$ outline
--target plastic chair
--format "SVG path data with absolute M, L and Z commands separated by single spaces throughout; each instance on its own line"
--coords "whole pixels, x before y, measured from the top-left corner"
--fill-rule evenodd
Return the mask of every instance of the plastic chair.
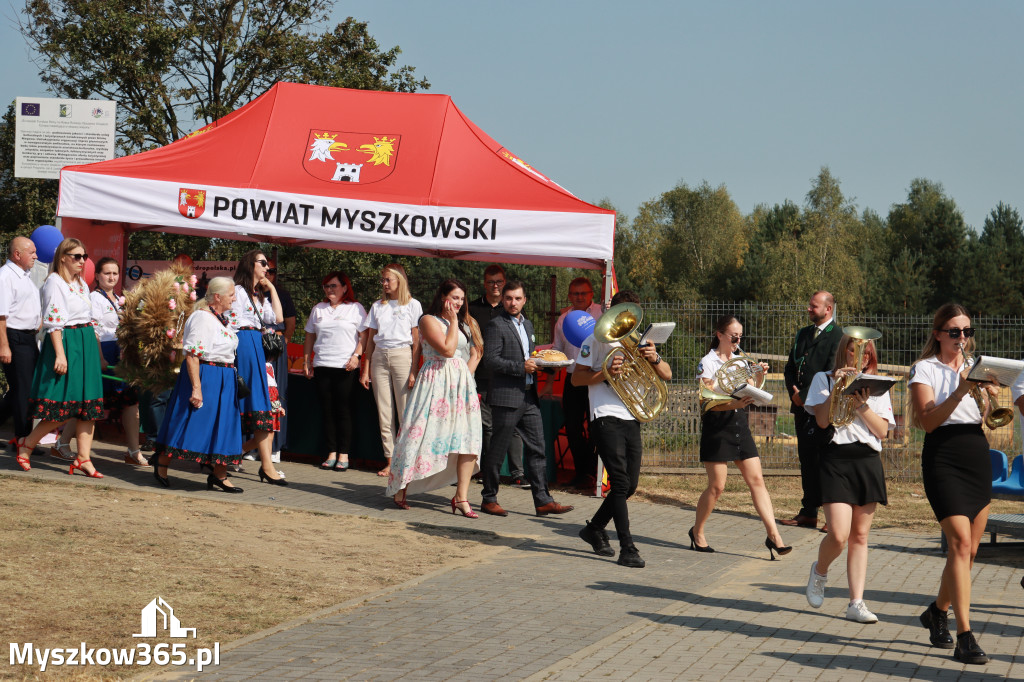
M 996 494 L 1024 496 L 1024 455 L 1019 455 L 1014 458 L 1011 472 L 1006 478 L 1001 481 L 994 481 L 993 486 L 993 493 Z
M 990 448 L 990 456 L 992 471 L 992 480 L 994 484 L 1006 481 L 1009 475 L 1008 460 L 1004 452 Z

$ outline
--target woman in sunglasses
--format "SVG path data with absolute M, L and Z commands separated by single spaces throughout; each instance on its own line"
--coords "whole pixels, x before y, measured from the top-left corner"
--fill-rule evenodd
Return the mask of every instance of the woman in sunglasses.
M 973 330 L 967 310 L 962 305 L 950 303 L 939 308 L 934 317 L 933 329 L 919 359 L 912 365 L 909 376 L 911 424 L 926 431 L 922 454 L 922 469 L 925 492 L 948 543 L 946 561 L 936 598 L 919 618 L 930 633 L 930 642 L 935 647 L 954 650 L 954 659 L 964 663 L 987 663 L 987 657 L 974 638 L 970 624 L 971 568 L 986 525 L 991 497 L 991 469 L 988 443 L 981 426 L 984 417 L 976 401 L 968 396 L 973 385 L 966 380 L 968 369 L 964 354 L 974 349 Z M 955 644 L 948 630 L 947 613 L 951 605 L 956 615 L 957 636 Z
M 91 477 L 103 478 L 91 462 L 91 447 L 95 421 L 103 416 L 103 389 L 100 368 L 100 348 L 93 328 L 92 309 L 88 288 L 81 275 L 88 257 L 82 242 L 73 238 L 63 240 L 57 248 L 46 280 L 42 288 L 42 324 L 45 336 L 32 381 L 30 408 L 31 417 L 42 420 L 19 445 L 16 460 L 23 470 L 30 471 L 29 455 L 44 435 L 71 419 L 77 419 L 76 432 L 78 455 L 70 465 L 68 473 L 73 474 L 76 469 Z
M 700 459 L 704 464 L 708 478 L 708 485 L 698 500 L 695 523 L 689 531 L 690 548 L 699 552 L 715 552 L 704 537 L 704 529 L 718 499 L 724 491 L 729 460 L 735 463 L 750 491 L 755 508 L 765 527 L 767 534 L 765 544 L 774 560 L 774 551 L 783 556 L 792 550 L 792 546 L 785 546 L 777 527 L 772 503 L 764 481 L 758 452 L 749 429 L 747 407 L 753 402 L 750 397 L 734 399 L 710 409 L 703 414 L 700 447 Z M 724 315 L 717 320 L 709 351 L 697 367 L 697 380 L 713 390 L 716 373 L 725 363 L 738 355 L 743 333 L 743 326 L 734 316 Z M 768 371 L 768 365 L 760 363 L 764 370 Z
M 267 278 L 268 260 L 261 250 L 255 249 L 244 254 L 237 265 L 234 277 L 236 297 L 227 313 L 228 322 L 237 335 L 237 370 L 250 389 L 250 395 L 240 401 L 242 432 L 254 436 L 242 446 L 246 452 L 256 448 L 261 460 L 259 478 L 269 483 L 283 486 L 288 484 L 272 464 L 272 443 L 274 423 L 274 409 L 271 405 L 265 355 L 262 342 L 263 326 L 283 323 L 283 310 L 274 284 Z

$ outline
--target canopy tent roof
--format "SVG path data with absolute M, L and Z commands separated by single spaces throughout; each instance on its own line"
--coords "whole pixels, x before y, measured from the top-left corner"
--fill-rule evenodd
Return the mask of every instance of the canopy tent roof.
M 580 200 L 498 144 L 468 119 L 446 95 L 379 92 L 279 83 L 250 103 L 188 137 L 158 149 L 94 164 L 65 167 L 61 173 L 58 214 L 72 231 L 148 230 L 329 248 L 568 267 L 601 268 L 613 257 L 614 213 Z

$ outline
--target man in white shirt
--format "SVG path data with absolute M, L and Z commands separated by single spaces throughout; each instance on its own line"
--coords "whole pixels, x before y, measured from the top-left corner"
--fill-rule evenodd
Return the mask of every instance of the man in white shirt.
M 567 375 L 563 386 L 562 405 L 567 439 L 569 448 L 572 452 L 575 474 L 569 486 L 592 491 L 596 488 L 596 478 L 597 454 L 592 439 L 584 432 L 589 412 L 588 391 L 586 386 L 573 386 L 572 373 L 575 366 L 571 365 L 567 370 Z M 597 320 L 602 313 L 601 306 L 593 302 L 594 294 L 591 282 L 585 277 L 578 277 L 569 284 L 569 297 L 571 306 L 562 313 L 555 324 L 553 349 L 563 352 L 571 360 L 576 360 L 579 350 L 566 340 L 563 329 L 564 321 L 568 313 L 574 310 L 585 311 Z
M 608 474 L 610 490 L 596 513 L 578 533 L 581 538 L 591 544 L 595 553 L 604 556 L 614 556 L 605 528 L 613 520 L 620 545 L 619 565 L 642 568 L 645 564 L 633 542 L 629 527 L 627 500 L 637 489 L 642 457 L 642 443 L 640 425 L 607 381 L 602 366 L 609 353 L 622 344 L 607 344 L 599 342 L 590 334 L 581 347 L 572 381 L 576 386 L 587 387 L 589 392 L 591 435 Z M 672 373 L 669 364 L 662 359 L 653 344 L 644 344 L 638 351 L 641 357 L 640 362 L 648 362 L 657 376 L 664 381 L 671 380 Z M 629 291 L 621 291 L 612 300 L 613 305 L 624 302 L 639 303 L 638 295 Z M 607 370 L 610 377 L 622 373 L 623 360 L 621 352 L 610 363 Z
M 37 259 L 35 244 L 24 236 L 15 236 L 9 246 L 9 259 L 0 270 L 0 360 L 9 388 L 0 407 L 0 417 L 13 416 L 15 437 L 19 442 L 32 432 L 32 421 L 29 416 L 29 396 L 34 370 L 39 354 L 36 338 L 41 322 L 41 303 L 39 290 L 28 275 Z

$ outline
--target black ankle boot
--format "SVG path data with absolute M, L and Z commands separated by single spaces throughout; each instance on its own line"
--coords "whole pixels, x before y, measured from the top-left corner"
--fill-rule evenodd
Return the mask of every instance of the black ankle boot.
M 987 656 L 977 643 L 971 631 L 958 633 L 954 653 L 954 658 L 962 663 L 971 664 L 986 664 L 989 660 Z
M 935 602 L 933 602 L 920 617 L 920 623 L 930 631 L 930 641 L 933 646 L 944 649 L 953 649 L 955 645 L 951 636 L 948 630 L 948 619 L 947 612 L 939 610 Z

